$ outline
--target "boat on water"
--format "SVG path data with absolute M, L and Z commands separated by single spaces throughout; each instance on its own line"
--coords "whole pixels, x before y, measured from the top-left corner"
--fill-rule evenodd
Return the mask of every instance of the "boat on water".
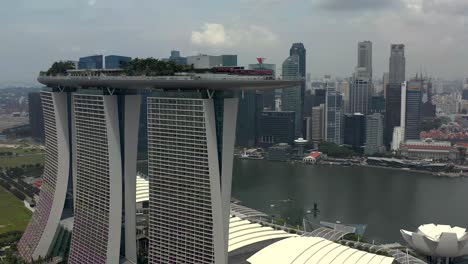
M 238 158 L 243 159 L 247 159 L 262 160 L 265 158 L 259 155 L 255 155 L 241 154 L 242 155 Z
M 241 159 L 246 159 L 263 160 L 264 158 L 264 157 L 254 149 L 247 151 L 245 148 L 244 151 L 239 157 Z

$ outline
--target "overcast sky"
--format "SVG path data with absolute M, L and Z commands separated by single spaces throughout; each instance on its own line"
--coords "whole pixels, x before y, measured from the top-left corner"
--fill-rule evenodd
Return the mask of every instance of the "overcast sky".
M 357 62 L 357 41 L 371 40 L 373 44 L 374 79 L 379 78 L 384 71 L 388 71 L 388 60 L 391 43 L 404 43 L 406 47 L 407 75 L 413 75 L 421 69 L 431 75 L 446 78 L 461 78 L 468 75 L 468 0 L 205 0 L 171 0 L 2 0 L 0 10 L 0 83 L 33 81 L 40 70 L 47 69 L 53 61 L 72 59 L 91 54 L 120 54 L 135 57 L 167 57 L 171 49 L 181 50 L 182 55 L 193 55 L 198 53 L 217 54 L 238 54 L 240 64 L 256 63 L 255 57 L 265 57 L 268 63 L 276 63 L 278 67 L 288 55 L 292 42 L 303 42 L 307 50 L 307 71 L 314 77 L 320 77 L 326 74 L 342 77 L 350 76 Z

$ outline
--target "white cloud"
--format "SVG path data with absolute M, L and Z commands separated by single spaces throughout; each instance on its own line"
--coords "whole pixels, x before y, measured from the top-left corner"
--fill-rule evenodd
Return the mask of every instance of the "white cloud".
M 192 43 L 200 46 L 219 47 L 229 47 L 240 44 L 247 45 L 255 43 L 260 44 L 258 43 L 266 44 L 274 42 L 278 39 L 276 35 L 267 28 L 255 25 L 233 25 L 228 28 L 221 24 L 211 23 L 205 23 L 203 26 L 201 31 L 192 31 L 191 39 Z
M 224 26 L 220 24 L 212 23 L 205 23 L 202 28 L 202 31 L 192 31 L 191 42 L 198 45 L 209 46 L 220 46 L 226 43 L 228 39 L 228 37 L 225 32 Z

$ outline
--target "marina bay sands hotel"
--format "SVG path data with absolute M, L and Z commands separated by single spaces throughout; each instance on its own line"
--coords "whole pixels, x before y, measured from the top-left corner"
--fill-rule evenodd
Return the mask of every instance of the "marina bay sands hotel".
M 18 245 L 19 254 L 28 261 L 47 256 L 60 222 L 63 217 L 65 200 L 72 192 L 74 217 L 69 258 L 69 264 L 86 263 L 137 263 L 135 206 L 137 146 L 140 115 L 141 93 L 149 94 L 147 101 L 149 199 L 149 263 L 227 263 L 229 215 L 236 124 L 239 97 L 247 90 L 267 90 L 297 86 L 299 81 L 269 80 L 260 76 L 242 76 L 226 74 L 186 74 L 154 77 L 113 75 L 97 71 L 73 72 L 63 76 L 39 76 L 38 81 L 47 86 L 41 93 L 45 125 L 46 145 L 46 160 L 40 197 L 31 221 Z

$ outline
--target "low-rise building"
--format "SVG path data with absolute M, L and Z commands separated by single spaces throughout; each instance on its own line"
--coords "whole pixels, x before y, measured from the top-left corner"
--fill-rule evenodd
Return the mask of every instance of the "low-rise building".
M 422 140 L 409 140 L 400 146 L 400 153 L 403 157 L 424 159 L 439 160 L 454 160 L 459 158 L 459 152 L 456 147 L 452 146 L 449 141 L 435 141 L 431 139 L 426 139 Z

